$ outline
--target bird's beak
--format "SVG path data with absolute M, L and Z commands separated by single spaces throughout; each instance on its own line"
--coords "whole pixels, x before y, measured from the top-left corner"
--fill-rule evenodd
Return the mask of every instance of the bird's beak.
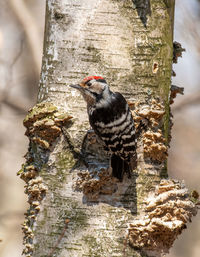
M 70 86 L 71 87 L 79 90 L 83 88 L 79 85 L 81 84 L 77 84 L 73 85 L 74 84 L 68 86 Z

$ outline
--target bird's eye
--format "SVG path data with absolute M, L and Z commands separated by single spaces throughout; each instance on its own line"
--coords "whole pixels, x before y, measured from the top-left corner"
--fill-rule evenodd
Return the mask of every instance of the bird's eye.
M 92 84 L 89 80 L 86 84 L 89 86 L 93 85 Z

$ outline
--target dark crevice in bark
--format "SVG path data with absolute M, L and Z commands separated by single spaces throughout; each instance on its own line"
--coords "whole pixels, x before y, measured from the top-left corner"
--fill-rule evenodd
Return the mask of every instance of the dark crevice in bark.
M 147 27 L 147 15 L 151 16 L 151 5 L 150 0 L 132 0 L 133 3 L 136 7 L 138 15 L 140 18 L 145 28 Z

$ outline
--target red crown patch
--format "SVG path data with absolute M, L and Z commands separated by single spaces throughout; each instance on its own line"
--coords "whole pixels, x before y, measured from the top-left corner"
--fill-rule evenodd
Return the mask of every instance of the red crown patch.
M 89 81 L 95 79 L 95 80 L 102 79 L 104 80 L 104 78 L 100 76 L 91 76 L 84 78 L 84 81 Z

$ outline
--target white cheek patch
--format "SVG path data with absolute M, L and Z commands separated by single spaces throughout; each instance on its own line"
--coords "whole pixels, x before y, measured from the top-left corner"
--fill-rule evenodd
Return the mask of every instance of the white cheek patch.
M 88 87 L 89 90 L 94 93 L 101 94 L 103 90 L 103 88 L 101 84 L 97 82 L 95 81 L 97 80 L 91 80 L 90 83 L 91 81 L 91 86 Z

